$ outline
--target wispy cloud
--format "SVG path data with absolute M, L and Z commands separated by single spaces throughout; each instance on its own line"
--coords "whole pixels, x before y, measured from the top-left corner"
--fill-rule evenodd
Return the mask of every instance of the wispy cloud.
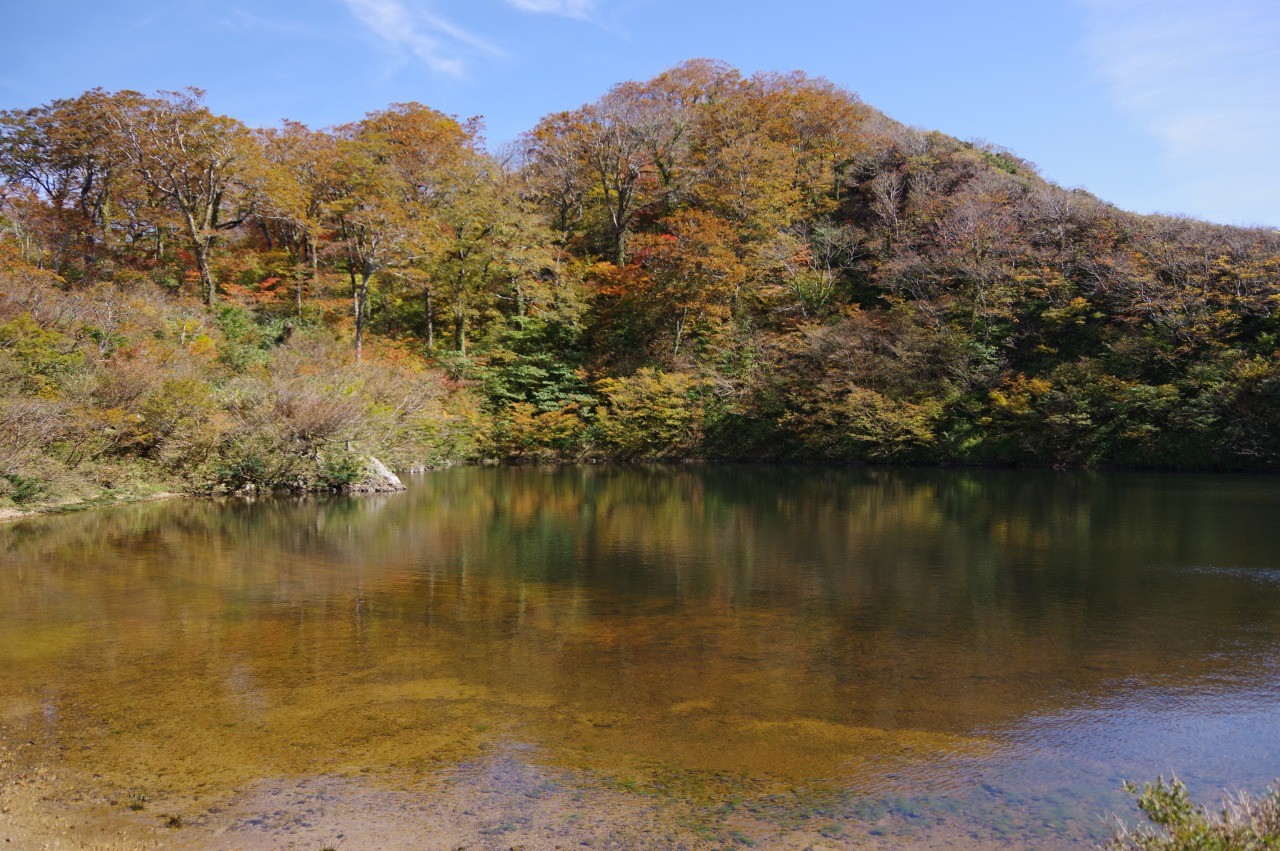
M 494 56 L 505 55 L 503 51 L 486 40 L 463 29 L 436 15 L 423 5 L 409 0 L 342 0 L 349 11 L 378 37 L 395 48 L 406 52 L 424 63 L 435 72 L 461 77 L 465 69 L 465 56 L 472 51 Z
M 1222 220 L 1252 220 L 1280 224 L 1280 47 L 1280 3 L 1268 0 L 1078 0 L 1087 12 L 1088 50 L 1119 111 L 1161 143 L 1170 172 L 1198 214 Z
M 594 12 L 595 0 L 507 0 L 509 5 L 521 11 L 537 14 L 558 15 L 580 20 L 589 20 Z
M 320 33 L 307 23 L 290 19 L 283 20 L 266 18 L 241 8 L 226 9 L 225 16 L 218 20 L 218 25 L 226 29 L 248 32 L 258 32 L 290 37 L 315 37 Z

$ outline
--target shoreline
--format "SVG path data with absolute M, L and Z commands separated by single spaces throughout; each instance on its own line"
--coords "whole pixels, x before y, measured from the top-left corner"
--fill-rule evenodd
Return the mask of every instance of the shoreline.
M 776 466 L 810 468 L 814 467 L 913 470 L 1003 472 L 1078 473 L 1175 476 L 1227 476 L 1268 477 L 1280 475 L 1280 469 L 1247 469 L 1181 468 L 1114 465 L 1021 465 L 954 462 L 918 463 L 873 463 L 862 461 L 764 460 L 759 459 L 741 460 L 684 458 L 644 460 L 587 459 L 534 462 L 479 460 L 473 462 L 448 464 L 430 468 L 414 467 L 397 472 L 396 476 L 415 476 L 439 470 L 467 467 L 487 468 L 494 467 L 512 468 L 577 466 L 592 467 L 615 466 L 625 467 L 644 466 Z M 44 504 L 30 508 L 0 507 L 0 524 L 90 510 L 180 498 L 213 499 L 237 495 L 188 491 L 158 491 L 142 495 L 128 495 L 107 499 L 101 497 Z M 399 492 L 404 487 L 380 488 L 375 486 L 339 492 L 343 495 L 357 496 Z M 260 491 L 255 496 L 292 493 L 286 490 L 273 491 Z M 315 495 L 335 492 L 326 490 L 301 492 Z
M 128 495 L 112 499 L 73 500 L 37 506 L 29 509 L 16 507 L 0 508 L 0 523 L 7 523 L 62 514 L 77 513 L 94 509 L 181 498 L 192 497 L 191 493 L 163 491 L 144 495 Z
M 1009 848 L 1009 840 L 956 813 L 921 824 L 909 814 L 885 812 L 835 820 L 796 798 L 793 818 L 729 805 L 733 794 L 696 801 L 628 788 L 602 773 L 546 765 L 517 747 L 496 747 L 474 758 L 419 775 L 394 770 L 366 775 L 340 772 L 257 776 L 231 789 L 212 792 L 170 791 L 155 798 L 47 765 L 0 776 L 0 846 L 117 851 L 174 848 L 203 849 L 366 848 L 551 848 L 594 847 L 710 851 L 740 844 L 798 851 L 838 851 L 845 848 L 887 849 L 913 847 L 995 850 Z M 1035 847 L 1049 849 L 1084 847 L 1091 838 L 1077 829 L 1035 838 Z

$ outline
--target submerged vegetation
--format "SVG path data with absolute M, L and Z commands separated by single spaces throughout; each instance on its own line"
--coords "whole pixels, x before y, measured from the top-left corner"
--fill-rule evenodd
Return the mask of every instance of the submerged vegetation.
M 1082 191 L 1057 188 L 1011 151 L 900 125 L 829 82 L 795 73 L 746 76 L 718 63 L 698 59 L 643 82 L 620 83 L 594 103 L 547 117 L 507 151 L 488 150 L 480 127 L 417 104 L 396 104 L 345 126 L 318 131 L 293 122 L 257 131 L 206 109 L 197 91 L 154 95 L 96 90 L 0 117 L 0 500 L 25 505 L 134 489 L 345 488 L 363 480 L 370 455 L 400 469 L 490 458 L 511 461 L 680 458 L 1273 468 L 1280 459 L 1280 233 L 1123 212 Z

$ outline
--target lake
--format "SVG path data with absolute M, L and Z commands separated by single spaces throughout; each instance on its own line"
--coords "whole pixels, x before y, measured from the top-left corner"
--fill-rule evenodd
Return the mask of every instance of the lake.
M 164 501 L 0 525 L 0 832 L 4 836 L 99 842 L 101 847 L 571 847 L 611 847 L 1080 846 L 1106 838 L 1105 813 L 1135 813 L 1119 783 L 1176 772 L 1202 801 L 1216 800 L 1224 787 L 1262 790 L 1280 771 L 1280 480 L 1261 477 L 759 466 L 464 468 L 413 477 L 406 493 L 356 498 Z

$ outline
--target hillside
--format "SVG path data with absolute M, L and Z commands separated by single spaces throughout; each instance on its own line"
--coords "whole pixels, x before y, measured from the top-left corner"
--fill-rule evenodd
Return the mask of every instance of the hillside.
M 91 92 L 0 117 L 0 500 L 20 505 L 150 490 L 343 489 L 361 481 L 370 454 L 399 469 L 469 461 L 715 459 L 1272 469 L 1280 458 L 1280 342 L 1274 313 L 1280 298 L 1280 233 L 1123 212 L 1087 193 L 1053 186 L 1013 152 L 902 126 L 831 83 L 799 74 L 743 76 L 726 65 L 697 59 L 644 82 L 620 83 L 594 103 L 546 117 L 510 151 L 487 150 L 478 121 L 462 122 L 418 104 L 395 104 L 353 124 L 318 131 L 293 123 L 261 131 L 208 111 L 198 93 Z

